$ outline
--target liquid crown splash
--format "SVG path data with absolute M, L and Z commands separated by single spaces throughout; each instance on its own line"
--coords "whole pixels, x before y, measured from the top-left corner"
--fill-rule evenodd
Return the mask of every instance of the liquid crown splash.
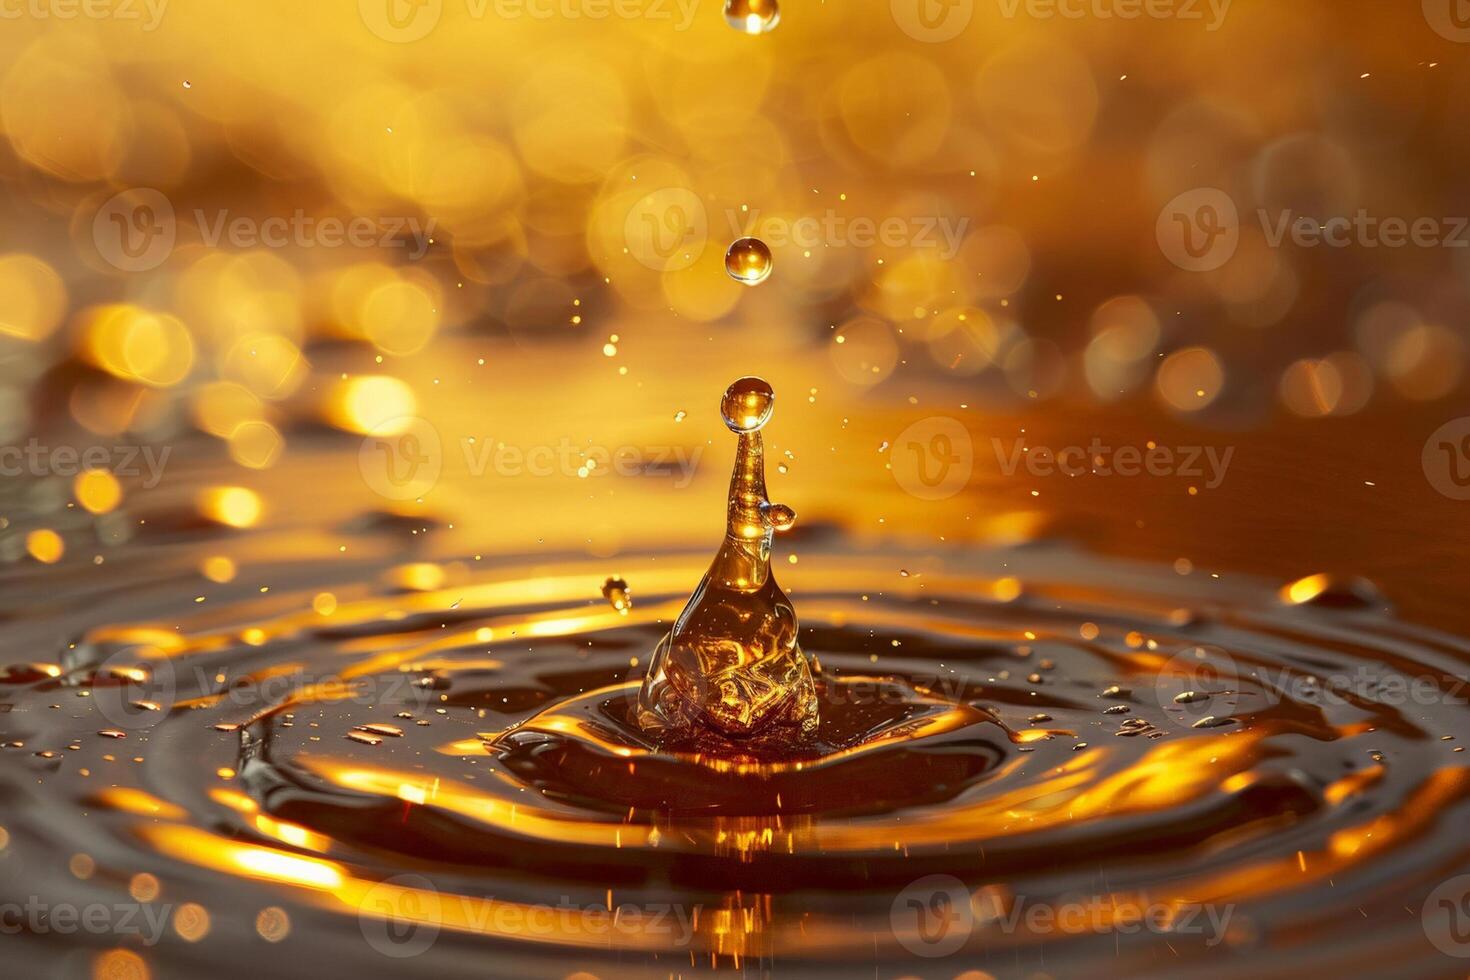
M 638 719 L 641 728 L 664 737 L 716 733 L 731 737 L 808 737 L 817 730 L 818 702 L 810 666 L 797 641 L 798 623 L 793 607 L 771 573 L 770 558 L 774 532 L 790 529 L 796 518 L 791 508 L 767 500 L 761 428 L 771 419 L 775 393 L 766 381 L 748 376 L 731 384 L 720 405 L 725 424 L 740 437 L 728 497 L 726 536 L 717 555 L 668 634 L 657 645 L 639 696 Z

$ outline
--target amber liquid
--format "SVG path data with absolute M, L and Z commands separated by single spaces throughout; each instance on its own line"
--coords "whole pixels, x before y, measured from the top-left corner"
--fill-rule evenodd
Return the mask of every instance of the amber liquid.
M 966 944 L 940 964 L 1005 972 L 1012 966 L 1083 973 L 1099 958 L 1122 971 L 1168 956 L 1173 971 L 1251 964 L 1284 941 L 1332 950 L 1362 909 L 1380 914 L 1463 850 L 1452 822 L 1468 787 L 1458 739 L 1464 706 L 1440 702 L 1404 710 L 1378 694 L 1392 677 L 1435 677 L 1449 691 L 1464 643 L 1396 621 L 1367 596 L 1319 582 L 1287 594 L 1247 584 L 1196 590 L 1172 572 L 1090 558 L 1060 547 L 943 558 L 942 566 L 873 591 L 912 555 L 856 556 L 840 542 L 807 545 L 792 578 L 802 598 L 802 646 L 820 659 L 818 729 L 793 751 L 730 755 L 727 744 L 663 744 L 634 717 L 647 660 L 702 566 L 698 556 L 666 554 L 636 582 L 640 602 L 625 616 L 601 600 L 602 562 L 543 566 L 534 577 L 491 571 L 450 589 L 362 595 L 324 618 L 300 611 L 303 596 L 329 584 L 321 568 L 276 569 L 294 582 L 295 601 L 264 595 L 212 613 L 180 607 L 177 574 L 158 567 L 126 588 L 132 625 L 108 602 L 73 642 L 7 672 L 1 689 L 9 874 L 5 890 L 65 900 L 123 888 L 140 871 L 160 877 L 165 897 L 209 909 L 217 933 L 197 945 L 170 933 L 143 954 L 160 976 L 203 962 L 227 976 L 250 972 L 213 952 L 242 942 L 218 929 L 276 909 L 288 915 L 300 963 L 368 971 L 384 960 L 363 927 L 435 939 L 412 963 L 448 976 L 471 975 L 489 952 L 530 975 L 564 974 L 568 956 L 602 976 L 764 969 L 782 972 L 923 969 L 892 905 L 917 878 L 938 873 L 961 879 L 984 910 Z M 1072 934 L 1000 927 L 994 911 L 1081 894 L 1116 903 L 1227 903 L 1235 913 L 1223 937 L 1090 928 Z M 689 932 L 595 930 L 606 906 L 698 910 Z M 1374 940 L 1404 956 L 1430 956 L 1414 916 Z M 516 915 L 562 903 L 577 910 L 533 928 Z M 1308 677 L 1368 677 L 1348 696 Z M 84 881 L 67 868 L 69 855 L 85 853 L 98 869 Z M 304 674 L 314 681 L 273 687 L 269 679 Z M 22 631 L 44 637 L 43 610 Z
M 766 500 L 758 433 L 743 433 L 718 550 L 626 551 L 616 562 L 535 555 L 479 561 L 447 536 L 407 564 L 403 547 L 430 523 L 376 512 L 331 535 L 265 533 L 230 543 L 242 573 L 198 603 L 200 562 L 222 549 L 220 534 L 182 512 L 150 512 L 146 546 L 111 551 L 105 564 L 9 578 L 6 669 L 0 675 L 0 902 L 129 903 L 164 916 L 156 941 L 92 933 L 70 938 L 79 975 L 120 949 L 152 977 L 255 976 L 264 961 L 306 974 L 487 975 L 637 977 L 653 975 L 1093 975 L 1167 969 L 1171 975 L 1257 974 L 1282 961 L 1375 975 L 1442 975 L 1446 957 L 1427 940 L 1418 912 L 1430 891 L 1466 860 L 1465 641 L 1397 619 L 1368 584 L 1313 578 L 1285 587 L 1104 558 L 1055 542 L 877 551 L 828 526 L 792 535 L 802 561 L 779 567 L 794 604 L 771 575 L 772 533 L 791 518 Z M 659 667 L 650 653 L 689 640 L 689 665 L 715 677 L 783 655 L 809 672 L 810 698 L 794 716 L 781 697 L 724 717 L 719 685 L 684 685 L 676 725 L 647 725 L 639 701 Z M 57 964 L 56 931 L 22 922 L 6 948 L 17 971 Z M 728 661 L 699 657 L 710 637 L 739 643 Z M 1081 917 L 1033 918 L 1037 910 L 1082 909 Z M 732 623 L 769 615 L 767 633 Z

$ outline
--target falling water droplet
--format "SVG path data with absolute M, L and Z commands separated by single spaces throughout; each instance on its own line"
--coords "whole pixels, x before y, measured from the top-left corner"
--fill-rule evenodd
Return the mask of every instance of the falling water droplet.
M 608 577 L 604 583 L 601 590 L 603 596 L 616 611 L 627 616 L 632 606 L 632 600 L 628 583 L 622 577 Z
M 725 267 L 728 274 L 736 281 L 751 286 L 761 284 L 770 274 L 773 267 L 773 259 L 769 247 L 760 239 L 748 237 L 739 239 L 732 244 L 727 251 L 725 259 Z
M 777 26 L 780 16 L 778 0 L 726 0 L 724 11 L 726 19 L 730 26 L 745 33 L 754 35 L 768 32 Z

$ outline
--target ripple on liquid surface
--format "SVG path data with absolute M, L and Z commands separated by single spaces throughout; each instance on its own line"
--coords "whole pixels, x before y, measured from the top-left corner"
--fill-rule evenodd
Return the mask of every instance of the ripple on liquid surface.
M 150 870 L 168 895 L 199 903 L 215 922 L 272 906 L 289 909 L 304 962 L 375 962 L 357 938 L 380 914 L 436 932 L 425 961 L 455 976 L 473 969 L 479 942 L 505 941 L 514 949 L 616 950 L 613 965 L 703 962 L 912 963 L 893 901 L 925 874 L 959 877 L 980 910 L 963 956 L 1010 948 L 1027 963 L 1146 962 L 1168 941 L 1182 970 L 1225 954 L 1247 958 L 1290 933 L 1330 947 L 1348 942 L 1356 911 L 1405 906 L 1399 885 L 1454 861 L 1467 781 L 1456 739 L 1465 708 L 1453 698 L 1464 642 L 1396 621 L 1363 584 L 1224 585 L 1050 547 L 946 558 L 905 579 L 893 574 L 916 556 L 857 557 L 836 545 L 783 572 L 802 607 L 802 646 L 820 666 L 821 729 L 801 752 L 732 754 L 729 744 L 653 746 L 629 715 L 648 656 L 703 564 L 699 556 L 665 555 L 628 581 L 640 602 L 620 611 L 601 598 L 602 563 L 485 570 L 443 589 L 365 588 L 320 569 L 278 570 L 294 587 L 208 611 L 182 607 L 168 574 L 137 585 L 128 601 L 140 619 L 93 626 L 51 658 L 17 659 L 0 677 L 7 753 L 0 757 L 11 854 L 89 854 L 102 878 Z M 1214 902 L 1235 909 L 1228 935 L 1208 948 L 1196 934 L 1085 928 L 1063 935 L 1000 927 L 1011 909 L 1094 894 L 1115 910 L 1142 899 L 1167 910 Z M 697 908 L 689 933 L 597 930 L 608 904 Z M 66 894 L 76 875 L 27 859 L 18 883 L 30 893 Z M 575 909 L 544 929 L 528 926 L 530 911 L 563 902 Z M 1414 916 L 1389 941 L 1423 942 Z M 328 617 L 311 607 L 323 590 L 339 597 Z M 1410 678 L 1429 696 L 1402 694 Z

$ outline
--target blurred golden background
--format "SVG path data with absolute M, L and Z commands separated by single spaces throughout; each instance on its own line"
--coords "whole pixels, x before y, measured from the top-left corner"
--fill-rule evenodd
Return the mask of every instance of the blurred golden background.
M 366 511 L 402 517 L 407 546 L 444 555 L 553 549 L 610 558 L 647 546 L 703 547 L 715 537 L 731 445 L 713 410 L 720 391 L 739 373 L 763 374 L 777 389 L 771 490 L 814 524 L 923 549 L 1064 535 L 1202 575 L 1241 569 L 1288 577 L 1323 571 L 1370 574 L 1420 616 L 1460 618 L 1466 506 L 1434 471 L 1435 431 L 1465 412 L 1470 233 L 1464 229 L 1468 27 L 1442 3 L 1068 0 L 794 0 L 727 10 L 710 0 L 343 0 L 326 3 L 17 0 L 4 5 L 0 67 L 0 442 L 37 452 L 5 470 L 0 557 L 83 566 L 130 542 L 165 544 L 183 526 L 333 530 Z M 1228 472 L 1127 477 L 1006 470 L 1013 452 L 1093 442 L 1232 451 Z M 751 288 L 725 274 L 725 246 L 745 234 L 769 241 L 775 271 Z M 913 482 L 929 451 L 948 487 Z M 1336 218 L 1346 245 L 1311 240 Z

